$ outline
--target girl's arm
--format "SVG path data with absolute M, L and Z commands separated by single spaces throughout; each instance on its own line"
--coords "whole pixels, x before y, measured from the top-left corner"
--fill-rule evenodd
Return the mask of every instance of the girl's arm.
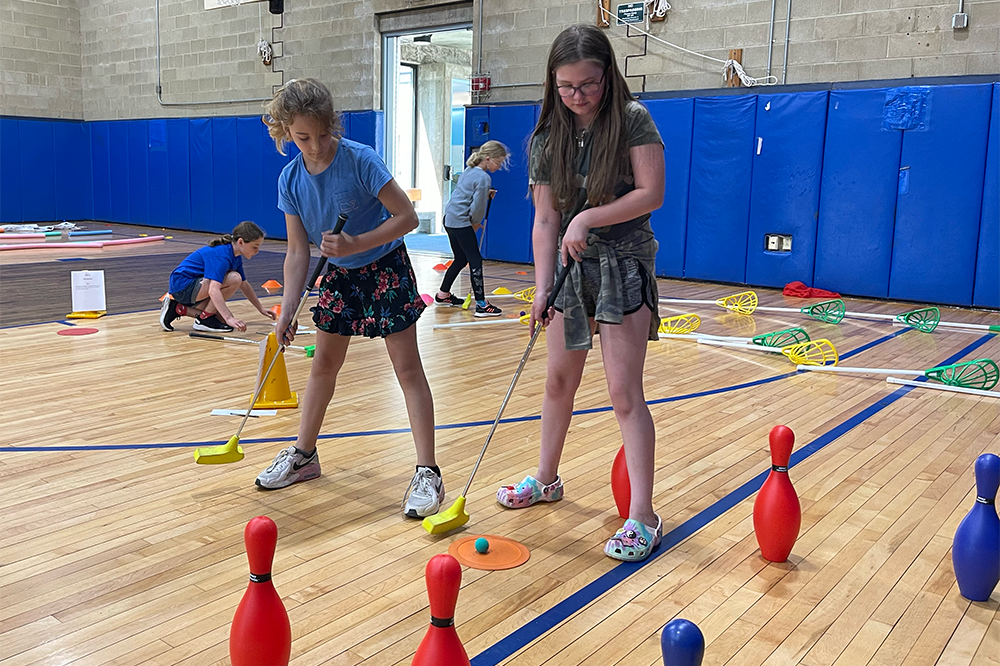
M 275 328 L 279 343 L 288 344 L 294 339 L 294 331 L 288 330 L 304 289 L 311 258 L 310 253 L 308 236 L 302 224 L 300 216 L 286 214 L 287 249 L 283 267 L 284 282 L 281 312 Z
M 240 284 L 240 289 L 243 294 L 254 306 L 260 313 L 272 319 L 276 319 L 273 311 L 265 310 L 262 304 L 257 297 L 253 288 L 247 280 L 245 280 Z
M 473 192 L 469 210 L 469 216 L 473 227 L 478 228 L 485 216 L 488 201 L 490 197 L 491 182 L 489 180 L 485 183 L 482 183 L 476 186 Z
M 563 261 L 568 256 L 576 259 L 586 248 L 587 234 L 591 228 L 608 226 L 628 221 L 655 210 L 662 206 L 664 193 L 664 163 L 663 148 L 658 142 L 632 147 L 629 152 L 635 181 L 635 189 L 621 197 L 609 203 L 582 211 L 573 219 L 564 235 L 563 244 Z
M 336 235 L 324 233 L 321 249 L 324 255 L 330 257 L 344 256 L 361 252 L 389 243 L 403 236 L 418 227 L 418 219 L 412 203 L 393 178 L 379 191 L 378 198 L 391 216 L 375 229 L 356 236 L 343 233 Z
M 219 316 L 230 326 L 239 331 L 245 331 L 246 327 L 242 321 L 235 317 L 226 304 L 225 297 L 222 292 L 221 283 L 207 278 L 209 285 L 209 299 L 216 308 Z
M 553 285 L 555 273 L 555 256 L 561 219 L 561 214 L 553 206 L 550 186 L 536 184 L 532 188 L 535 211 L 534 223 L 532 233 L 536 290 L 531 312 L 530 330 L 534 330 L 536 319 L 546 323 L 551 313 L 545 311 L 545 305 Z

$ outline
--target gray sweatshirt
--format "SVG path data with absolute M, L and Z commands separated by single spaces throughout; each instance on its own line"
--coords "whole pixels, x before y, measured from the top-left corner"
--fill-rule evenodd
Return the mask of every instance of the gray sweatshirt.
M 453 228 L 470 227 L 474 223 L 479 224 L 485 215 L 491 186 L 491 176 L 482 168 L 476 166 L 466 168 L 459 177 L 458 181 L 445 208 L 445 226 Z

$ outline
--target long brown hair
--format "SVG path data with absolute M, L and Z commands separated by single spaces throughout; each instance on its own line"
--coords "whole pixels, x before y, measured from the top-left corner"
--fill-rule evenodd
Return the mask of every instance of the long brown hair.
M 225 234 L 216 239 L 214 239 L 208 244 L 211 246 L 217 246 L 225 244 L 231 244 L 238 240 L 243 240 L 246 244 L 265 237 L 264 231 L 252 221 L 243 221 L 236 226 L 230 234 Z
M 587 181 L 588 202 L 593 206 L 608 202 L 612 198 L 615 185 L 630 167 L 626 135 L 626 105 L 634 99 L 617 65 L 611 43 L 603 31 L 593 25 L 574 25 L 563 30 L 555 39 L 550 49 L 540 118 L 531 138 L 548 129 L 549 133 L 546 149 L 551 165 L 551 185 L 554 202 L 560 210 L 570 210 L 577 197 L 578 186 L 574 166 L 577 149 L 573 113 L 560 99 L 556 86 L 555 71 L 562 66 L 586 60 L 595 62 L 604 69 L 604 90 L 600 105 L 588 130 L 593 138 L 590 166 Z
M 343 129 L 339 114 L 334 110 L 332 96 L 328 88 L 317 79 L 293 79 L 282 86 L 270 101 L 263 104 L 267 113 L 261 119 L 268 127 L 269 134 L 274 141 L 279 154 L 285 155 L 284 146 L 291 139 L 288 135 L 288 128 L 293 122 L 296 115 L 312 116 L 326 125 L 334 137 L 342 137 Z

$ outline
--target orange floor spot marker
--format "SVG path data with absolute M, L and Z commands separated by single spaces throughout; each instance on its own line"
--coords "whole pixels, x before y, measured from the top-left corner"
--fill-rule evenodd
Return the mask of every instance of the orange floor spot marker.
M 516 271 L 516 274 L 519 275 L 527 275 L 527 272 L 525 271 Z
M 505 537 L 494 535 L 476 535 L 461 538 L 452 543 L 449 547 L 449 553 L 462 564 L 469 567 L 482 570 L 502 570 L 516 567 L 528 561 L 530 554 L 529 550 L 523 544 Z M 487 539 L 489 543 L 489 550 L 481 555 L 475 548 L 475 540 L 481 537 Z
M 433 267 L 433 270 L 439 271 L 443 271 L 447 270 L 448 266 L 445 265 L 445 264 L 439 263 Z
M 169 291 L 159 298 L 159 300 L 161 303 L 164 299 L 169 298 L 171 297 Z
M 453 260 L 449 260 L 443 264 L 447 267 L 445 268 L 450 268 L 453 262 Z
M 57 330 L 57 335 L 70 336 L 79 336 L 93 334 L 99 332 L 99 329 L 93 328 L 73 327 Z

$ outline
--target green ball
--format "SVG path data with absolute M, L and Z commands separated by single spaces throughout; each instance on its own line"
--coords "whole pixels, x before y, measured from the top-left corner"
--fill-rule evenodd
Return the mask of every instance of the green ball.
M 487 553 L 489 549 L 489 543 L 487 539 L 481 537 L 476 539 L 475 544 L 475 548 L 478 553 L 483 554 Z

